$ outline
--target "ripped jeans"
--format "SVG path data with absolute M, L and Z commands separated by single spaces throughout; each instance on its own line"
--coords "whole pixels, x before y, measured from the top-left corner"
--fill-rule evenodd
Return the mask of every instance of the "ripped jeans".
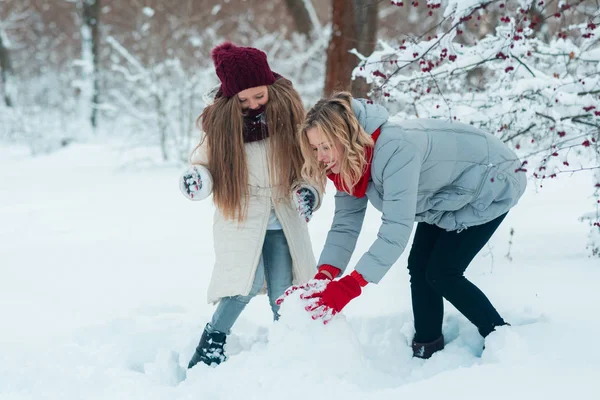
M 279 307 L 275 302 L 292 283 L 292 261 L 287 241 L 282 229 L 277 230 L 267 230 L 260 259 L 255 275 L 252 287 L 248 295 L 240 295 L 222 298 L 219 303 L 207 328 L 210 331 L 216 331 L 229 334 L 232 327 L 239 316 L 249 302 L 260 290 L 266 280 L 269 300 L 275 321 L 279 317 L 278 313 Z

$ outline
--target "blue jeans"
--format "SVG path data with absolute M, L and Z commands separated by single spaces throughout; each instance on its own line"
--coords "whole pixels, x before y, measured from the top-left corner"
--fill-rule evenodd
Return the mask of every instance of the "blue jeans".
M 207 329 L 229 334 L 231 328 L 249 301 L 261 290 L 266 279 L 268 297 L 275 321 L 279 317 L 278 313 L 279 307 L 275 302 L 292 283 L 292 261 L 287 240 L 282 230 L 267 230 L 260 259 L 250 293 L 245 296 L 241 295 L 221 298 L 210 323 Z

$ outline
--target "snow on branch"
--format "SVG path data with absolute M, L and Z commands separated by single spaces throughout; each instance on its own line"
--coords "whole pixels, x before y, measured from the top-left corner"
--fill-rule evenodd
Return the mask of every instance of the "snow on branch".
M 600 55 L 599 34 L 600 12 L 582 0 L 557 2 L 543 0 L 495 1 L 467 0 L 449 0 L 442 12 L 441 0 L 427 0 L 428 18 L 437 18 L 430 29 L 419 36 L 409 36 L 393 41 L 380 41 L 376 51 L 360 63 L 353 73 L 374 84 L 371 97 L 387 103 L 398 118 L 420 117 L 446 119 L 472 124 L 496 135 L 518 151 L 525 161 L 522 168 L 541 184 L 546 179 L 552 179 L 563 173 L 598 168 L 600 132 Z M 397 1 L 391 3 L 406 9 L 412 6 Z M 600 215 L 596 215 L 596 222 L 600 223 Z M 413 0 L 412 8 L 419 4 Z M 597 178 L 593 185 L 600 185 Z

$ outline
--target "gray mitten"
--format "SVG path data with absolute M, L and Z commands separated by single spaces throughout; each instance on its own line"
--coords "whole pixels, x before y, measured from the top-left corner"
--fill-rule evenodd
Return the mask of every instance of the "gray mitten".
M 209 171 L 205 167 L 198 165 L 193 165 L 180 175 L 179 185 L 181 192 L 189 199 L 195 201 L 204 199 L 212 192 L 212 178 Z
M 313 212 L 319 208 L 320 204 L 320 197 L 318 192 L 312 185 L 299 185 L 292 190 L 292 205 L 297 211 L 300 216 L 308 223 L 312 217 Z

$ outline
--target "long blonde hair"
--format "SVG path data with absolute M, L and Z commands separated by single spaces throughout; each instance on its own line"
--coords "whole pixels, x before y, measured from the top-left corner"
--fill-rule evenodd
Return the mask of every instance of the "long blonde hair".
M 207 167 L 213 176 L 213 201 L 227 219 L 244 221 L 247 215 L 247 199 L 249 195 L 247 162 L 243 136 L 243 113 L 237 95 L 231 97 L 217 96 L 212 104 L 206 107 L 198 118 L 196 124 L 204 133 L 204 137 L 192 152 L 192 156 L 205 140 L 208 158 Z M 281 77 L 271 85 L 267 86 L 268 96 L 265 112 L 270 141 L 269 173 L 271 185 L 279 192 L 278 198 L 284 198 L 301 175 L 303 159 L 295 134 L 306 115 L 299 95 L 289 80 Z
M 326 185 L 326 176 L 325 165 L 319 162 L 306 134 L 307 130 L 315 128 L 324 135 L 331 148 L 335 148 L 336 139 L 343 145 L 344 153 L 337 155 L 337 161 L 340 167 L 340 175 L 345 191 L 350 193 L 364 173 L 367 163 L 364 150 L 368 146 L 373 147 L 373 139 L 366 133 L 356 117 L 352 109 L 352 95 L 347 92 L 339 92 L 317 102 L 308 112 L 304 123 L 299 130 L 299 137 L 300 147 L 304 158 L 304 162 L 301 173 L 303 178 L 323 192 Z

